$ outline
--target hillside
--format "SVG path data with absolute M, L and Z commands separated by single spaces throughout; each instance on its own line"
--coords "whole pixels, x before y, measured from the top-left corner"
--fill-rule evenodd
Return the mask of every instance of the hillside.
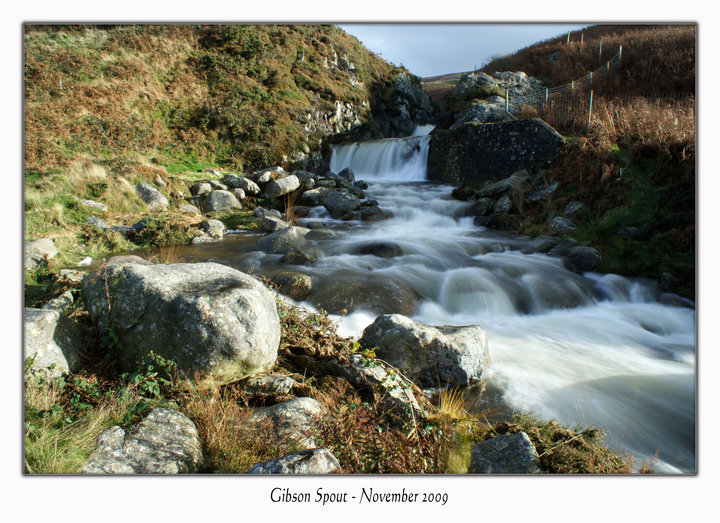
M 169 173 L 201 166 L 221 166 L 252 169 L 304 157 L 318 146 L 323 137 L 371 120 L 372 99 L 379 96 L 400 70 L 364 48 L 356 39 L 333 26 L 294 26 L 278 25 L 234 26 L 136 25 L 130 26 L 26 26 L 25 43 L 25 166 L 28 171 L 44 173 L 67 167 L 78 160 L 104 163 L 111 166 L 118 163 L 149 164 L 165 168 Z
M 664 271 L 678 278 L 677 290 L 687 297 L 695 298 L 695 81 L 696 34 L 694 25 L 596 25 L 571 34 L 569 44 L 566 35 L 531 46 L 495 60 L 483 67 L 482 72 L 523 71 L 551 88 L 567 85 L 596 70 L 622 48 L 622 59 L 617 69 L 593 80 L 592 118 L 588 116 L 590 88 L 565 89 L 548 104 L 522 109 L 519 118 L 540 117 L 569 138 L 562 159 L 543 174 L 548 183 L 559 182 L 558 192 L 543 206 L 527 206 L 515 215 L 504 218 L 502 226 L 533 234 L 542 233 L 548 219 L 563 214 L 564 206 L 573 201 L 581 202 L 586 208 L 573 218 L 577 226 L 572 237 L 599 249 L 604 256 L 602 271 L 656 278 Z M 436 113 L 441 126 L 452 125 L 455 109 L 448 95 L 462 75 L 456 73 L 423 80 L 423 88 L 443 108 Z M 484 103 L 480 99 L 466 103 Z

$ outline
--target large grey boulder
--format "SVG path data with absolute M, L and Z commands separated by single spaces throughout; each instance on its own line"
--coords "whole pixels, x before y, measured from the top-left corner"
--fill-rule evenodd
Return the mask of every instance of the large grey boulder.
M 361 204 L 360 200 L 354 195 L 342 190 L 333 190 L 326 194 L 322 201 L 322 205 L 326 208 L 333 218 L 339 218 L 348 212 L 353 211 L 359 208 Z
M 263 232 L 272 233 L 283 229 L 290 226 L 288 223 L 281 219 L 274 216 L 264 215 L 261 221 L 260 228 Z
M 318 401 L 308 397 L 300 397 L 268 407 L 262 407 L 255 410 L 248 419 L 248 423 L 257 427 L 278 443 L 294 445 L 303 450 L 320 447 L 319 422 L 326 414 L 325 408 Z
M 216 382 L 227 383 L 267 370 L 275 362 L 280 338 L 280 325 L 273 294 L 254 278 L 232 268 L 214 263 L 183 263 L 170 265 L 121 264 L 103 268 L 84 277 L 82 295 L 87 308 L 101 335 L 113 329 L 123 349 L 116 355 L 122 369 L 133 370 L 142 358 L 151 351 L 175 361 L 180 369 L 191 377 L 195 372 L 208 373 Z
M 294 175 L 290 175 L 283 178 L 272 180 L 265 185 L 264 192 L 266 198 L 276 198 L 291 193 L 300 187 L 300 180 Z
M 377 356 L 398 368 L 409 378 L 427 387 L 447 386 L 448 387 L 473 385 L 483 380 L 490 361 L 486 333 L 481 326 L 442 326 L 436 327 L 421 324 L 399 314 L 380 315 L 374 322 L 365 329 L 359 343 L 366 348 L 374 348 Z
M 197 472 L 203 461 L 201 444 L 196 427 L 189 418 L 178 411 L 156 407 L 137 425 L 128 431 L 118 426 L 114 426 L 102 432 L 98 439 L 98 446 L 81 470 L 83 474 L 180 474 Z
M 169 203 L 168 199 L 159 191 L 145 182 L 140 182 L 135 187 L 135 191 L 138 196 L 146 205 L 150 211 L 161 211 L 166 209 Z
M 24 308 L 24 359 L 31 358 L 33 362 L 30 368 L 32 372 L 44 373 L 52 378 L 78 370 L 81 365 L 80 351 L 83 343 L 83 335 L 75 323 L 70 319 L 60 314 L 57 310 Z
M 270 234 L 258 241 L 257 246 L 262 251 L 275 254 L 285 254 L 294 249 L 300 250 L 304 247 L 308 245 L 308 241 L 305 236 L 311 231 L 303 227 L 290 226 Z
M 324 448 L 316 448 L 253 465 L 246 473 L 253 474 L 329 474 L 340 470 L 340 465 L 336 457 L 328 450 Z
M 276 274 L 271 277 L 271 281 L 278 286 L 278 292 L 287 296 L 295 300 L 301 301 L 306 299 L 312 291 L 312 279 L 308 275 L 297 272 L 288 271 Z
M 24 266 L 25 270 L 32 270 L 38 267 L 41 263 L 54 257 L 59 253 L 52 239 L 42 238 L 26 242 L 24 246 Z
M 521 474 L 541 473 L 539 457 L 535 448 L 527 434 L 523 431 L 511 434 L 502 434 L 474 445 L 471 449 L 471 461 L 468 471 L 470 473 Z
M 242 206 L 236 196 L 229 192 L 224 190 L 215 190 L 204 197 L 203 202 L 203 208 L 205 212 L 209 212 L 234 209 L 242 209 Z
M 241 189 L 247 194 L 252 195 L 256 195 L 260 193 L 261 189 L 259 185 L 253 181 L 245 177 L 243 177 L 238 180 L 237 184 L 237 188 Z

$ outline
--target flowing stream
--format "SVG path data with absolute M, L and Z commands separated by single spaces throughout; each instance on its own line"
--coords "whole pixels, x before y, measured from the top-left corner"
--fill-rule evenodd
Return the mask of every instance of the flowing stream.
M 322 255 L 315 264 L 299 267 L 279 266 L 278 257 L 255 250 L 256 235 L 231 235 L 218 244 L 190 247 L 179 253 L 196 260 L 210 260 L 265 274 L 288 268 L 311 275 L 316 293 L 339 280 L 395 282 L 414 294 L 411 318 L 427 324 L 482 325 L 487 331 L 491 361 L 487 383 L 509 408 L 572 426 L 604 428 L 607 445 L 623 453 L 633 453 L 637 467 L 645 458 L 652 458 L 655 471 L 666 473 L 695 472 L 695 313 L 693 304 L 677 298 L 674 307 L 657 302 L 660 292 L 654 281 L 611 274 L 575 274 L 565 269 L 560 259 L 541 254 L 524 254 L 530 239 L 473 225 L 472 218 L 463 216 L 470 204 L 450 199 L 451 187 L 426 182 L 427 127 L 412 137 L 336 146 L 330 163 L 333 173 L 351 166 L 357 178 L 370 183 L 366 195 L 377 200 L 382 210 L 392 211 L 392 218 L 375 223 L 334 221 L 323 208 L 316 208 L 298 223 L 323 222 L 333 235 L 317 242 Z M 357 336 L 379 313 L 369 307 L 337 317 L 342 335 Z M 363 246 L 379 244 L 399 247 L 401 254 L 388 258 L 360 253 Z

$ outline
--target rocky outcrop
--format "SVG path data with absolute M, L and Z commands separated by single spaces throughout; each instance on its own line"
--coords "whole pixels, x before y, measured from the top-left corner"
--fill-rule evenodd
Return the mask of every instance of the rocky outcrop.
M 471 461 L 468 471 L 469 473 L 500 474 L 529 474 L 541 472 L 539 467 L 540 461 L 537 452 L 528 435 L 521 431 L 516 433 L 499 435 L 475 445 L 471 448 Z
M 377 356 L 397 367 L 409 378 L 426 387 L 449 386 L 466 386 L 481 382 L 489 363 L 489 356 L 486 333 L 481 326 L 443 326 L 435 327 L 421 324 L 399 314 L 381 315 L 369 326 L 365 329 L 358 343 L 367 348 L 374 348 Z
M 194 263 L 190 264 L 160 265 L 122 264 L 103 268 L 85 277 L 82 289 L 83 298 L 92 319 L 102 336 L 112 328 L 122 347 L 116 358 L 123 369 L 134 370 L 136 363 L 151 351 L 175 361 L 180 369 L 190 376 L 195 372 L 207 373 L 220 382 L 234 381 L 267 369 L 275 362 L 280 338 L 280 325 L 273 294 L 255 279 L 237 270 L 214 263 Z
M 142 421 L 128 432 L 119 426 L 114 426 L 102 432 L 98 439 L 98 447 L 81 470 L 82 474 L 180 474 L 197 472 L 203 461 L 201 444 L 196 427 L 191 420 L 178 411 L 161 408 L 155 408 Z
M 32 362 L 30 369 L 33 372 L 41 372 L 52 378 L 79 370 L 81 363 L 80 351 L 83 343 L 83 334 L 72 320 L 49 308 L 44 309 L 24 308 L 24 360 L 29 358 Z
M 373 117 L 382 137 L 401 137 L 411 135 L 416 126 L 431 123 L 433 118 L 433 108 L 427 95 L 422 89 L 418 79 L 405 73 L 401 73 L 395 77 L 387 95 L 373 105 Z
M 210 212 L 234 209 L 241 209 L 242 206 L 235 195 L 225 190 L 219 189 L 221 190 L 215 190 L 207 194 L 203 200 L 203 210 L 206 212 Z
M 517 121 L 489 124 L 468 123 L 451 130 L 436 129 L 431 135 L 428 154 L 427 175 L 429 180 L 453 184 L 470 181 L 478 182 L 503 179 L 520 170 L 532 170 L 546 167 L 554 162 L 564 141 L 562 136 L 539 118 Z
M 246 473 L 250 474 L 328 474 L 339 471 L 341 468 L 337 458 L 328 450 L 324 448 L 317 448 L 298 453 L 285 456 L 275 459 L 253 465 Z

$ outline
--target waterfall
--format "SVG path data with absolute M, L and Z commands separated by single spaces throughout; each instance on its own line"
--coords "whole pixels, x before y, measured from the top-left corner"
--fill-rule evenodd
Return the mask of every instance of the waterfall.
M 411 137 L 386 139 L 340 145 L 333 147 L 330 165 L 330 170 L 337 173 L 348 167 L 352 169 L 356 178 L 371 182 L 383 181 L 406 182 L 417 182 L 426 180 L 427 158 L 430 138 L 427 134 L 434 126 L 418 126 Z

